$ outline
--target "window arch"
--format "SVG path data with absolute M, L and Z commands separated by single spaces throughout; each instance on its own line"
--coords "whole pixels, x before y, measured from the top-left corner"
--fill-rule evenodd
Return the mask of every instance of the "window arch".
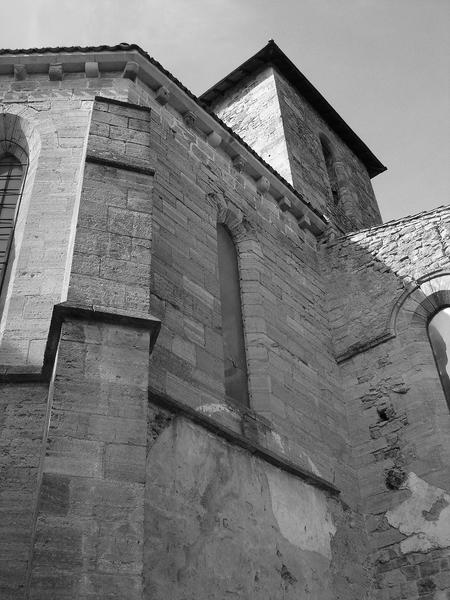
M 245 347 L 242 313 L 239 269 L 236 248 L 228 228 L 223 224 L 218 223 L 217 227 L 218 261 L 222 322 L 222 329 L 224 356 L 224 372 L 225 392 L 228 398 L 240 404 L 249 406 L 248 380 Z
M 15 224 L 18 211 L 20 204 L 27 167 L 27 163 L 22 162 L 12 153 L 6 152 L 0 156 L 0 293 L 5 283 L 8 264 L 11 252 Z
M 428 335 L 439 375 L 448 407 L 450 408 L 450 308 L 446 307 L 438 311 L 431 319 L 428 324 Z
M 321 135 L 320 139 L 323 157 L 325 162 L 329 185 L 330 187 L 334 205 L 338 205 L 340 201 L 340 195 L 336 171 L 335 166 L 335 162 L 334 155 L 332 151 L 329 143 L 325 136 Z

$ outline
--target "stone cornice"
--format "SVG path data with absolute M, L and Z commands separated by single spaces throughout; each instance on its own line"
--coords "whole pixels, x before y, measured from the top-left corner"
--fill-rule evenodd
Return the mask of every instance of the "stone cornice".
M 269 192 L 282 209 L 291 212 L 297 220 L 300 228 L 308 229 L 315 235 L 321 235 L 328 225 L 328 219 L 316 209 L 237 135 L 206 107 L 185 87 L 158 63 L 136 46 L 122 45 L 110 49 L 98 48 L 51 49 L 23 51 L 0 51 L 0 75 L 12 76 L 19 71 L 26 77 L 45 73 L 52 81 L 69 73 L 85 73 L 91 78 L 97 73 L 121 73 L 123 77 L 133 80 L 138 78 L 149 88 L 154 91 L 156 99 L 160 104 L 170 104 L 181 116 L 187 116 L 185 122 L 205 137 L 215 148 L 219 146 L 234 162 L 239 156 L 245 167 L 245 174 L 253 179 L 257 188 L 262 193 Z M 261 181 L 265 182 L 262 190 Z

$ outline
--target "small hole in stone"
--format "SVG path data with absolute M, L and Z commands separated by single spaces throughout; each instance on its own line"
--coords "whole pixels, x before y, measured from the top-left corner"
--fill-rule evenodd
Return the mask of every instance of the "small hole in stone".
M 386 472 L 385 478 L 386 488 L 393 490 L 398 490 L 406 480 L 406 474 L 403 469 L 394 467 Z
M 379 417 L 380 421 L 384 421 L 384 422 L 389 420 L 388 411 L 389 410 L 385 407 L 386 408 L 378 408 L 377 410 Z

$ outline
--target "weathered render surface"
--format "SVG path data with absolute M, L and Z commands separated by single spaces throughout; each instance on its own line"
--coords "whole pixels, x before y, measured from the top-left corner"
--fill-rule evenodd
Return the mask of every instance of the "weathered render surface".
M 27 139 L 30 163 L 7 290 L 3 290 L 0 438 L 1 482 L 0 595 L 7 600 L 106 599 L 155 600 L 270 599 L 347 600 L 446 599 L 448 586 L 450 419 L 426 332 L 427 317 L 450 301 L 447 245 L 448 213 L 446 209 L 334 238 L 331 229 L 346 231 L 380 223 L 366 167 L 270 64 L 224 100 L 226 122 L 297 189 L 297 195 L 158 65 L 131 46 L 113 49 L 72 50 L 55 55 L 64 67 L 47 66 L 45 53 L 20 56 L 24 70 L 0 70 L 0 97 L 3 123 L 20 116 L 16 129 Z M 238 407 L 225 397 L 216 223 L 227 225 L 238 252 L 250 406 Z M 319 141 L 323 132 L 333 144 L 342 166 L 341 204 L 334 206 Z

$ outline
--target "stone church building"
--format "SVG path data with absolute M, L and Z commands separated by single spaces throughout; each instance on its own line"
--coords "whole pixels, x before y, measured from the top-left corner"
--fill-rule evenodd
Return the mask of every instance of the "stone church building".
M 264 48 L 198 98 L 137 45 L 0 50 L 0 599 L 7 600 L 444 600 L 450 599 L 450 383 L 446 369 L 445 307 L 450 306 L 449 209 L 445 207 L 383 224 L 370 180 L 386 168 L 272 40 Z

